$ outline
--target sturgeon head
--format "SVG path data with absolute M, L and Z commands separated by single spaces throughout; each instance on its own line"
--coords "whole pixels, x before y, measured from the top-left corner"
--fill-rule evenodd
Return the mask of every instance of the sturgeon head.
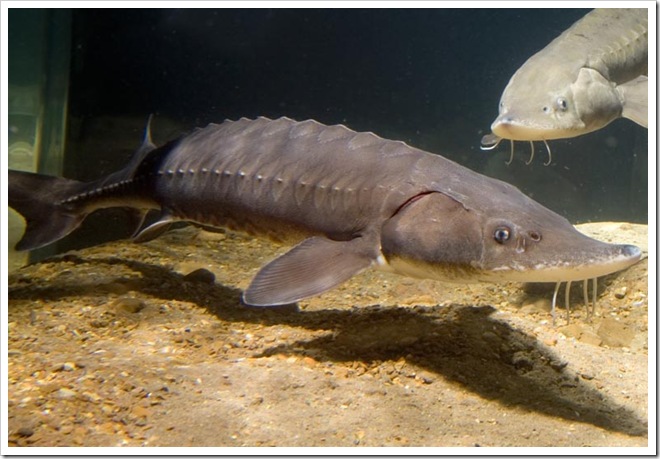
M 561 282 L 595 278 L 627 268 L 637 262 L 642 254 L 637 246 L 609 244 L 595 240 L 580 233 L 566 219 L 528 198 L 514 187 L 498 180 L 493 180 L 480 191 L 478 199 L 438 192 L 424 194 L 410 201 L 385 223 L 381 237 L 382 253 L 389 267 L 402 274 L 417 277 L 462 282 L 480 281 Z
M 621 116 L 624 107 L 615 87 L 598 72 L 584 67 L 576 72 L 568 72 L 563 69 L 545 65 L 536 65 L 534 60 L 530 60 L 516 72 L 505 89 L 500 101 L 498 116 L 491 126 L 492 133 L 501 138 L 513 140 L 548 140 L 574 137 L 598 130 Z
M 513 75 L 501 96 L 498 116 L 490 127 L 494 136 L 505 139 L 533 141 L 575 137 L 600 129 L 619 117 L 627 117 L 646 128 L 648 112 L 647 50 L 648 46 L 646 9 L 596 9 L 577 22 L 544 48 L 526 61 Z M 485 136 L 482 144 L 495 142 L 492 136 Z

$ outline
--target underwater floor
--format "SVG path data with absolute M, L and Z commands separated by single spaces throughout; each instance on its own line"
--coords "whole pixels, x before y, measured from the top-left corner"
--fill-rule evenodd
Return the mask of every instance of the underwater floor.
M 9 444 L 15 446 L 476 446 L 647 446 L 648 401 L 647 258 L 624 272 L 599 279 L 597 315 L 588 323 L 582 300 L 582 284 L 575 283 L 571 291 L 571 322 L 567 326 L 562 287 L 557 327 L 553 327 L 549 311 L 553 285 L 491 284 L 460 285 L 418 280 L 369 271 L 317 298 L 282 308 L 259 308 L 240 306 L 239 296 L 258 267 L 286 249 L 265 241 L 231 233 L 206 233 L 191 227 L 171 232 L 150 243 L 115 242 L 72 252 L 17 270 L 9 276 Z M 646 225 L 604 224 L 586 227 L 603 240 L 614 234 L 618 243 L 635 243 L 646 248 Z

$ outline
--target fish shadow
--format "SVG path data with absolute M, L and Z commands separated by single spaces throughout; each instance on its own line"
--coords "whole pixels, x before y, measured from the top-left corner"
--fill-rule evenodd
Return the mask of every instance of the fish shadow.
M 191 281 L 183 275 L 164 267 L 120 258 L 86 258 L 73 253 L 43 261 L 57 264 L 60 260 L 77 265 L 90 264 L 123 265 L 142 275 L 128 281 L 132 290 L 164 300 L 177 300 L 196 304 L 224 322 L 242 322 L 300 327 L 310 330 L 327 330 L 332 332 L 319 337 L 275 345 L 252 356 L 257 357 L 277 354 L 310 356 L 319 361 L 344 362 L 357 361 L 367 363 L 403 359 L 479 396 L 506 406 L 516 407 L 635 436 L 647 435 L 648 423 L 631 410 L 609 399 L 575 373 L 550 349 L 532 336 L 492 317 L 494 307 L 465 305 L 404 307 L 375 305 L 344 310 L 301 311 L 296 305 L 268 308 L 244 306 L 240 300 L 240 290 L 210 282 Z M 55 299 L 69 295 L 91 295 L 89 285 L 73 283 L 63 286 L 21 286 L 9 288 L 9 298 L 40 299 Z M 94 283 L 95 295 L 105 287 Z M 161 288 L 164 282 L 170 286 L 166 289 Z

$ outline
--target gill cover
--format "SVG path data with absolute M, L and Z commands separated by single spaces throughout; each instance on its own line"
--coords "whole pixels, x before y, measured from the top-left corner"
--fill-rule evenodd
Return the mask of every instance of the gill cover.
M 434 192 L 420 195 L 410 200 L 393 216 L 384 223 L 381 235 L 381 250 L 390 267 L 399 273 L 416 277 L 444 278 L 461 277 L 474 269 L 474 262 L 481 259 L 483 248 L 483 236 L 477 215 L 463 206 L 460 202 L 442 193 Z

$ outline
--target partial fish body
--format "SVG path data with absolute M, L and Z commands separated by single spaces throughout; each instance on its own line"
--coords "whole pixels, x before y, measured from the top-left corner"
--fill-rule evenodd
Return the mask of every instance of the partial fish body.
M 629 267 L 641 257 L 637 246 L 605 244 L 580 234 L 567 220 L 528 198 L 512 185 L 475 173 L 447 159 L 368 133 L 357 133 L 343 126 L 326 126 L 317 122 L 259 118 L 212 124 L 157 149 L 147 142 L 124 169 L 91 184 L 17 171 L 9 171 L 9 202 L 27 221 L 27 230 L 16 248 L 26 250 L 50 244 L 74 230 L 88 214 L 101 207 L 125 207 L 160 210 L 159 221 L 139 230 L 135 239 L 142 242 L 160 235 L 174 220 L 187 220 L 204 226 L 232 228 L 299 242 L 293 249 L 261 268 L 244 294 L 244 302 L 251 305 L 273 305 L 290 303 L 329 290 L 371 265 L 411 276 L 454 281 L 525 281 L 556 282 L 594 278 Z
M 573 25 L 548 45 L 525 62 L 511 78 L 501 97 L 498 116 L 491 126 L 492 133 L 481 140 L 485 150 L 502 139 L 536 141 L 575 137 L 600 129 L 619 117 L 628 118 L 647 128 L 648 117 L 648 80 L 647 76 L 648 46 L 648 15 L 646 9 L 595 9 Z

